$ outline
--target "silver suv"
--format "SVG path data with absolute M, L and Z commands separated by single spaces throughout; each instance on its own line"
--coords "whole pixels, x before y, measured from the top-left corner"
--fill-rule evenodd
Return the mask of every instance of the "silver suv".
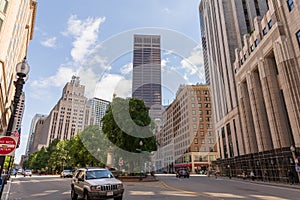
M 108 170 L 104 168 L 79 168 L 75 173 L 72 179 L 71 186 L 71 196 L 72 200 L 77 200 L 78 196 L 79 196 L 86 200 L 97 199 L 107 199 L 114 198 L 114 200 L 122 200 L 124 190 L 122 182 L 114 177 L 112 173 Z

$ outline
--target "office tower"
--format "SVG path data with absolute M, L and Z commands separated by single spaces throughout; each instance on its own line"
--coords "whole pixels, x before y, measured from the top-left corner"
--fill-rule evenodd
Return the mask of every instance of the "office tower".
M 39 138 L 38 140 L 39 135 L 36 135 L 36 131 L 38 128 L 38 124 L 43 124 L 40 122 L 43 122 L 47 117 L 47 115 L 39 114 L 37 114 L 32 118 L 31 123 L 30 130 L 28 135 L 28 139 L 26 147 L 25 154 L 27 156 L 32 153 L 36 151 L 38 151 L 38 149 L 37 145 L 34 145 L 34 142 L 35 140 L 37 144 L 39 140 Z M 37 146 L 36 147 L 36 148 L 33 147 Z
M 252 168 L 258 178 L 279 181 L 284 181 L 288 169 L 296 170 L 300 147 L 300 126 L 299 122 L 300 114 L 299 108 L 300 104 L 299 73 L 299 48 L 300 40 L 299 5 L 292 0 L 286 1 L 235 1 L 235 4 L 228 7 L 231 2 L 220 1 L 217 5 L 215 1 L 202 0 L 209 62 L 212 87 L 212 91 L 220 160 L 218 162 L 219 167 L 225 174 L 229 165 L 235 175 Z M 230 87 L 225 85 L 230 81 L 234 84 Z
M 80 85 L 79 77 L 73 76 L 70 82 L 67 83 L 63 89 L 62 96 L 58 102 L 51 111 L 47 118 L 42 120 L 39 120 L 38 125 L 40 124 L 42 126 L 38 126 L 38 129 L 35 134 L 39 135 L 38 150 L 43 146 L 48 147 L 51 142 L 55 139 L 62 140 L 68 140 L 72 138 L 76 134 L 80 131 L 85 129 L 86 127 L 90 125 L 91 111 L 91 106 L 87 103 L 87 99 L 84 95 L 85 90 L 85 86 Z
M 202 48 L 203 54 L 203 58 L 205 74 L 205 78 L 206 84 L 210 85 L 210 78 L 208 62 L 207 47 L 206 40 L 206 36 L 204 20 L 203 3 L 203 1 L 202 0 L 199 7 L 199 11 L 200 17 L 199 15 L 200 22 L 201 36 Z
M 98 125 L 101 130 L 102 128 L 102 123 L 101 121 L 103 117 L 106 113 L 107 109 L 108 110 L 110 103 L 109 101 L 104 100 L 97 98 L 93 97 L 95 98 L 89 100 L 88 102 L 91 106 L 91 125 Z
M 16 65 L 23 60 L 27 53 L 28 43 L 33 37 L 34 27 L 36 14 L 37 2 L 32 0 L 25 1 L 13 0 L 0 0 L 0 67 L 2 70 L 0 74 L 0 84 L 1 88 L 0 99 L 0 135 L 6 134 L 5 133 L 12 110 L 12 102 L 14 97 L 15 91 L 14 81 L 16 80 Z
M 161 119 L 161 93 L 161 60 L 160 35 L 134 35 L 134 47 L 133 58 L 132 91 L 132 97 L 140 99 L 144 101 L 146 106 L 150 108 L 150 115 L 152 119 Z

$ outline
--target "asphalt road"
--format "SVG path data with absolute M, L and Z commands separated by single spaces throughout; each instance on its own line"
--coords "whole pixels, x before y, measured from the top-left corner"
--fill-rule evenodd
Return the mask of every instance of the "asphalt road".
M 188 179 L 180 178 L 182 179 L 175 178 L 173 174 L 172 176 L 158 176 L 159 181 L 153 182 L 128 182 L 124 183 L 125 191 L 123 200 L 148 200 L 152 199 L 165 200 L 178 200 L 182 199 L 187 200 L 202 199 L 200 200 L 240 199 L 244 200 L 248 199 L 271 200 L 281 200 L 300 199 L 299 196 L 300 186 L 293 186 L 296 188 L 290 188 L 289 185 L 277 186 L 266 184 L 259 182 L 244 181 L 239 179 L 231 179 L 219 177 L 218 179 L 211 177 L 209 178 L 205 176 L 193 176 Z M 11 182 L 9 200 L 71 200 L 70 195 L 70 178 L 61 178 L 57 176 L 44 176 L 22 177 L 20 176 L 16 178 L 13 177 Z M 5 195 L 1 197 L 5 200 Z

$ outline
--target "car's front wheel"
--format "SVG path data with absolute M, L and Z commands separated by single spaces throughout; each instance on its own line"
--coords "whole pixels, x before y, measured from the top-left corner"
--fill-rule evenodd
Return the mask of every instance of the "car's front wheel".
M 86 191 L 85 190 L 83 199 L 86 200 L 90 200 L 90 197 L 88 191 Z
M 71 199 L 73 200 L 77 200 L 78 196 L 78 194 L 76 193 L 74 188 L 72 188 L 71 193 Z
M 122 200 L 122 197 L 124 196 L 118 196 L 120 197 L 115 197 L 114 200 Z

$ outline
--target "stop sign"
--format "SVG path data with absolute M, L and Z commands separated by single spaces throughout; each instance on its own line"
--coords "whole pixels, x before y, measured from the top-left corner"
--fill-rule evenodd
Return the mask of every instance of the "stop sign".
M 17 145 L 16 138 L 9 136 L 1 136 L 0 139 L 0 155 L 2 156 L 11 155 L 14 151 L 16 148 L 16 143 Z

